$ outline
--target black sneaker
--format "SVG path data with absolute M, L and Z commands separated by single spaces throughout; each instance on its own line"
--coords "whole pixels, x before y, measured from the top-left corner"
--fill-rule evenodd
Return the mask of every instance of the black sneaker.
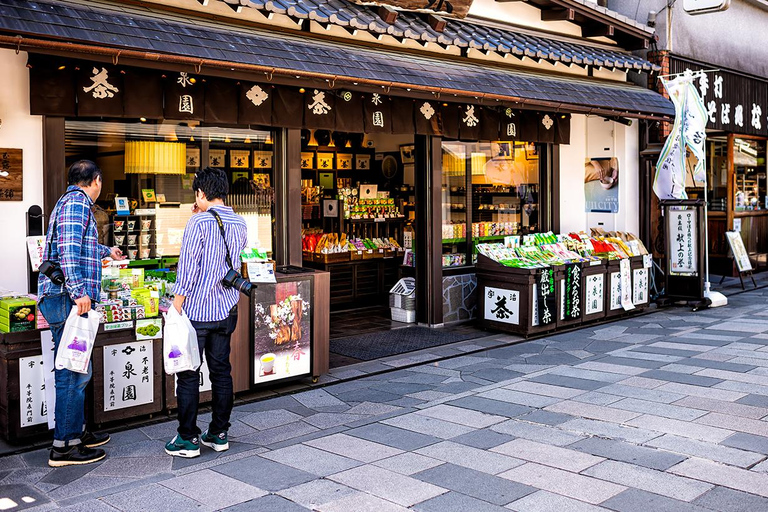
M 73 465 L 81 465 L 93 463 L 100 461 L 106 457 L 105 450 L 88 448 L 81 443 L 77 445 L 66 448 L 61 448 L 55 447 L 51 449 L 48 464 L 51 467 L 63 467 Z
M 101 433 L 85 431 L 80 439 L 82 444 L 89 448 L 93 448 L 101 446 L 107 444 L 111 439 L 109 433 Z

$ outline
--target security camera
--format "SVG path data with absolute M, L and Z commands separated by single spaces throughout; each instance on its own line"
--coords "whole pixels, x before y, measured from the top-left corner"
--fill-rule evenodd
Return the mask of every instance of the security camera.
M 647 22 L 647 26 L 651 27 L 651 28 L 655 27 L 656 23 L 656 20 L 657 12 L 652 10 L 648 12 Z

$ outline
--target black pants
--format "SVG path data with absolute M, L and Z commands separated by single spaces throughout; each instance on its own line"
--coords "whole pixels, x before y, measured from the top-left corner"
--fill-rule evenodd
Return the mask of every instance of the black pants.
M 230 352 L 230 339 L 237 323 L 237 306 L 235 306 L 227 319 L 215 322 L 191 322 L 197 333 L 199 349 L 208 366 L 212 386 L 213 404 L 212 420 L 209 429 L 209 433 L 215 435 L 228 430 L 230 417 L 233 406 L 233 384 L 231 375 Z M 199 371 L 178 372 L 177 392 L 179 425 L 178 432 L 182 439 L 189 440 L 202 433 L 197 424 L 199 397 Z

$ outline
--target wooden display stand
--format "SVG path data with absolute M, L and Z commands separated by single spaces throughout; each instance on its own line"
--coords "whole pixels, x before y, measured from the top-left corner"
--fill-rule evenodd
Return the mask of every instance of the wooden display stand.
M 607 307 L 609 304 L 606 299 L 609 295 L 609 276 L 607 273 L 608 266 L 606 261 L 592 261 L 583 263 L 583 285 L 584 289 L 583 296 L 583 318 L 584 322 L 594 321 L 604 319 L 607 315 Z
M 726 231 L 726 238 L 728 242 L 732 256 L 737 268 L 742 290 L 745 290 L 744 281 L 744 276 L 750 277 L 755 288 L 758 288 L 753 275 L 753 268 L 739 231 L 733 231 Z M 726 276 L 724 275 L 718 284 L 722 284 Z
M 606 282 L 605 305 L 606 318 L 612 319 L 620 317 L 628 312 L 622 307 L 621 300 L 620 286 L 621 281 L 620 266 L 620 260 L 609 260 L 606 266 Z

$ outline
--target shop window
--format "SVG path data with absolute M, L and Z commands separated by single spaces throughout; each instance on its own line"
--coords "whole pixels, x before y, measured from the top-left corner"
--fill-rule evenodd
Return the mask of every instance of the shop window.
M 67 120 L 66 125 L 66 165 L 81 159 L 93 160 L 103 171 L 104 184 L 97 209 L 101 243 L 120 246 L 131 260 L 155 260 L 178 255 L 184 228 L 192 213 L 191 208 L 195 200 L 192 185 L 195 172 L 206 166 L 222 168 L 230 178 L 230 193 L 226 201 L 248 224 L 249 247 L 265 250 L 271 258 L 274 244 L 274 186 L 272 133 L 268 131 L 203 126 L 195 122 L 158 121 L 137 123 Z M 124 205 L 130 209 L 129 215 L 117 210 Z
M 458 267 L 475 263 L 474 244 L 493 241 L 502 242 L 506 236 L 515 236 L 540 231 L 540 218 L 539 189 L 541 169 L 539 152 L 543 146 L 532 143 L 508 141 L 482 142 L 443 141 L 442 217 L 443 221 L 443 267 Z
M 737 137 L 734 142 L 734 211 L 754 211 L 768 209 L 768 204 L 766 200 L 766 141 L 745 140 Z

